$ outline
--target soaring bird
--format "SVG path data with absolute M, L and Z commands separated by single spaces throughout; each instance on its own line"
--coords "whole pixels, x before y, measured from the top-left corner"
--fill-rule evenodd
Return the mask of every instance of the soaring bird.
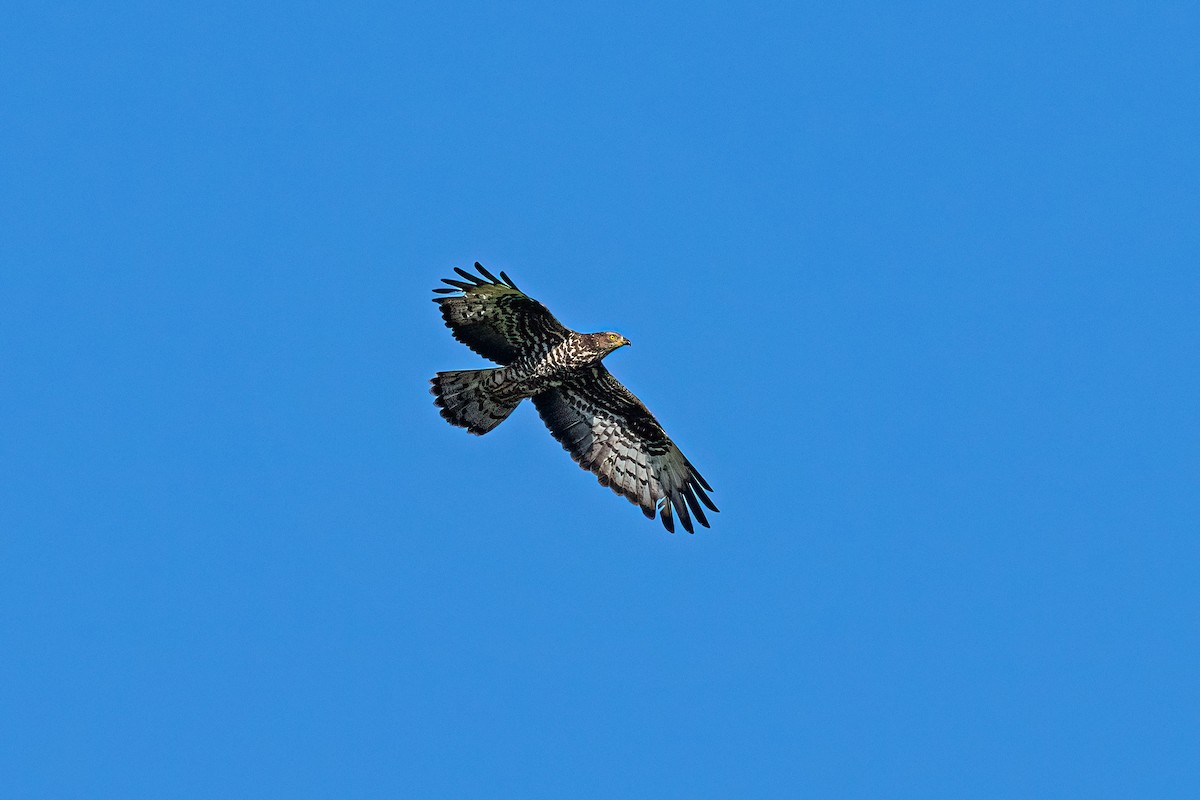
M 673 533 L 676 513 L 688 534 L 693 532 L 692 518 L 709 528 L 704 508 L 719 511 L 706 492 L 714 491 L 666 433 L 644 404 L 612 375 L 601 361 L 630 341 L 617 332 L 580 333 L 566 328 L 540 303 L 523 293 L 502 270 L 498 279 L 476 261 L 478 276 L 460 268 L 453 269 L 463 280 L 442 279 L 448 286 L 432 290 L 442 296 L 434 298 L 452 335 L 476 353 L 502 366 L 493 368 L 439 372 L 431 381 L 436 406 L 447 421 L 477 435 L 485 434 L 505 420 L 523 399 L 530 398 L 552 435 L 581 467 L 595 473 L 599 482 L 637 505 L 650 520 L 658 513 L 666 530 Z

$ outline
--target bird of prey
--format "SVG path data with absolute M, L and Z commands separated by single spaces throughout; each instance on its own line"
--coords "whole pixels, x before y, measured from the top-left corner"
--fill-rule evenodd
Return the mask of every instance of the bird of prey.
M 704 508 L 719 510 L 705 492 L 713 490 L 641 402 L 606 369 L 601 360 L 630 341 L 616 332 L 580 333 L 566 328 L 540 303 L 524 294 L 502 270 L 498 279 L 476 261 L 477 276 L 458 267 L 453 269 L 464 280 L 442 279 L 448 286 L 432 290 L 445 296 L 433 298 L 453 336 L 476 353 L 502 366 L 494 368 L 440 372 L 431 380 L 436 405 L 444 419 L 477 435 L 485 434 L 506 419 L 523 399 L 530 398 L 552 435 L 582 468 L 592 471 L 601 483 L 639 506 L 647 518 L 654 519 L 657 511 L 666 530 L 673 533 L 676 513 L 688 534 L 693 532 L 692 518 L 708 528 Z

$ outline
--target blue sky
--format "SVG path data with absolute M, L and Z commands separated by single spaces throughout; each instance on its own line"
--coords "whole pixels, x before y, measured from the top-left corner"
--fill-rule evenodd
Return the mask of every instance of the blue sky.
M 7 797 L 1195 797 L 1200 790 L 1198 304 L 1200 300 L 1200 15 L 1190 3 L 417 5 L 361 4 L 18 3 L 0 25 L 0 327 L 4 440 L 0 453 L 0 768 Z M 619 330 L 636 343 L 607 363 L 644 400 L 717 491 L 713 530 L 671 536 L 572 464 L 527 405 L 483 439 L 444 424 L 425 390 L 434 371 L 484 366 L 443 328 L 428 290 L 474 260 L 504 271 L 572 328 Z

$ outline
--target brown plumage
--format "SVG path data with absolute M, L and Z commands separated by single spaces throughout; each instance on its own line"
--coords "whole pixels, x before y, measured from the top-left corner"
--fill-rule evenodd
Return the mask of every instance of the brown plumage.
M 524 398 L 531 398 L 546 426 L 579 465 L 595 474 L 600 482 L 639 506 L 648 518 L 659 515 L 666 530 L 673 532 L 676 513 L 685 531 L 693 532 L 692 518 L 708 528 L 704 508 L 719 510 L 705 492 L 713 490 L 667 435 L 648 409 L 600 363 L 608 354 L 631 342 L 615 332 L 577 333 L 560 324 L 542 304 L 522 293 L 503 271 L 498 279 L 476 262 L 479 276 L 455 267 L 462 280 L 443 279 L 451 287 L 433 290 L 450 296 L 434 298 L 454 337 L 477 353 L 502 366 L 488 369 L 440 372 L 431 380 L 435 402 L 445 420 L 481 436 L 504 420 Z

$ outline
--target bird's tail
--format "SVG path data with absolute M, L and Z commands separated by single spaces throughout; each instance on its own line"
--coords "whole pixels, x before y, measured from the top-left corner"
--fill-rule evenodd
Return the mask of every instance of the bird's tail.
M 503 368 L 488 369 L 439 372 L 431 381 L 431 393 L 435 395 L 435 405 L 439 407 L 441 416 L 454 425 L 465 428 L 472 434 L 481 435 L 490 431 L 511 414 L 521 400 L 496 399 L 493 391 L 501 385 L 499 374 Z

